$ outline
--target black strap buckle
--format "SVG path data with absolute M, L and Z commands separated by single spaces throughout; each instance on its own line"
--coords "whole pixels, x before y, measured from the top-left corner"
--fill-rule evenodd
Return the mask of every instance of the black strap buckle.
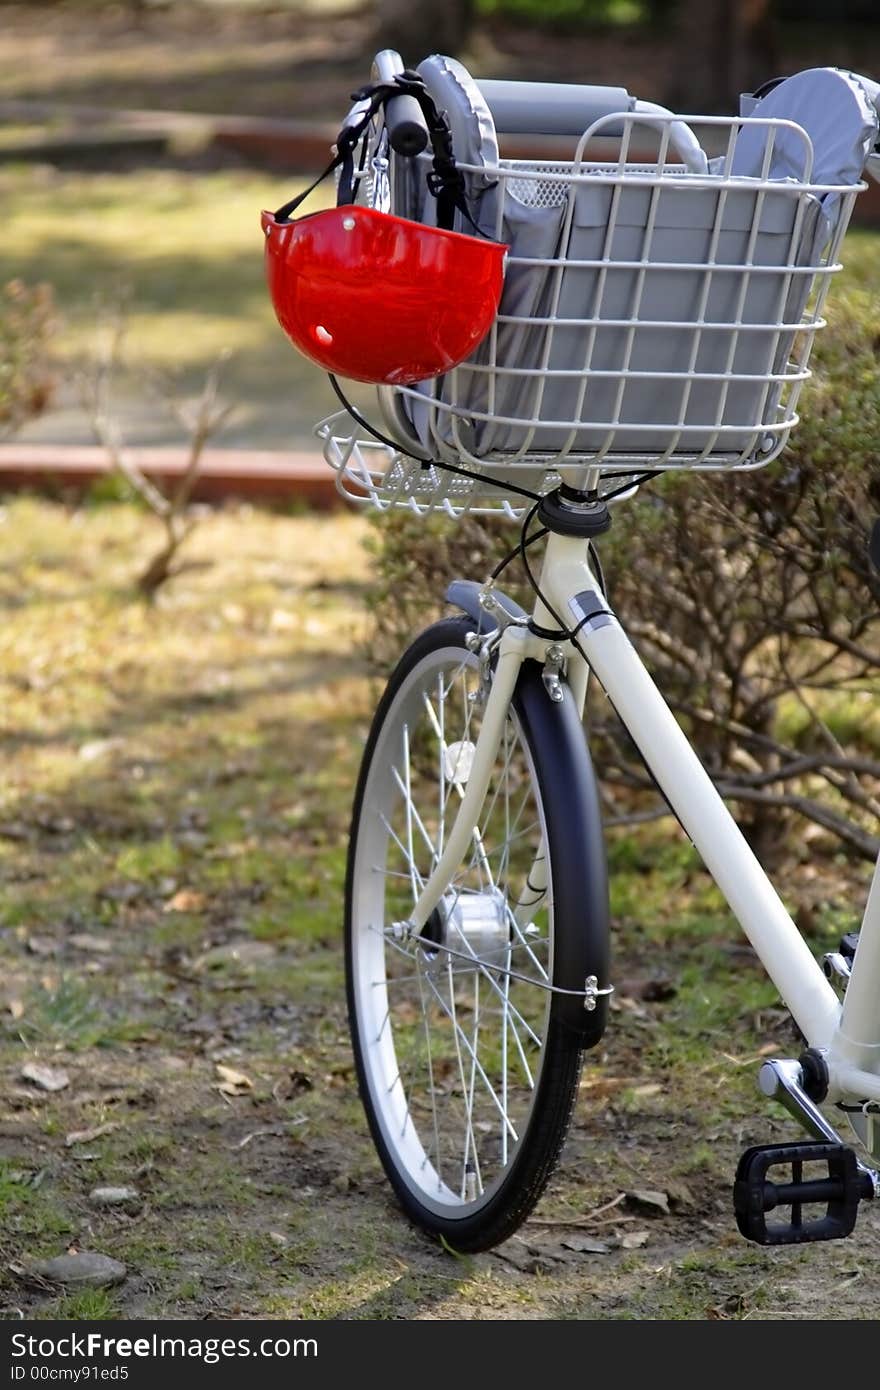
M 335 158 L 308 188 L 278 209 L 274 215 L 278 223 L 286 222 L 324 178 L 341 166 L 337 203 L 341 205 L 354 202 L 354 154 L 366 128 L 381 106 L 393 96 L 404 94 L 414 97 L 421 107 L 429 133 L 433 155 L 433 166 L 426 178 L 428 190 L 437 201 L 437 224 L 440 228 L 452 229 L 456 209 L 478 235 L 485 235 L 475 222 L 467 205 L 465 181 L 455 162 L 451 132 L 445 113 L 439 112 L 420 75 L 412 70 L 405 70 L 389 82 L 370 84 L 351 94 L 353 102 L 368 102 L 367 109 L 350 125 L 344 126 L 337 137 Z

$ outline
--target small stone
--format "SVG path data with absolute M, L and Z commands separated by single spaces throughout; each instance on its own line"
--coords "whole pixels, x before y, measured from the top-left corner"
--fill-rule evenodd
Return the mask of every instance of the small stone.
M 209 841 L 208 835 L 202 831 L 190 829 L 179 833 L 176 838 L 179 846 L 190 850 L 199 851 L 205 848 Z M 204 904 L 203 900 L 200 905 L 192 910 L 200 911 Z M 203 895 L 198 894 L 193 896 L 203 899 Z
M 677 1179 L 668 1179 L 666 1189 L 671 1208 L 676 1211 L 693 1211 L 698 1208 L 699 1202 L 685 1182 Z
M 27 1081 L 48 1092 L 55 1092 L 65 1089 L 70 1083 L 70 1076 L 62 1069 L 53 1068 L 37 1063 L 28 1063 L 22 1069 L 20 1074 L 23 1080 Z
M 37 818 L 37 823 L 46 833 L 56 835 L 68 835 L 76 829 L 75 823 L 71 818 L 63 815 L 57 816 L 49 815 Z
M 143 885 L 136 881 L 130 880 L 123 880 L 110 883 L 101 890 L 101 896 L 116 902 L 126 904 L 134 901 L 143 895 Z
M 120 1283 L 126 1278 L 127 1270 L 124 1264 L 100 1253 L 83 1251 L 75 1254 L 64 1254 L 51 1259 L 34 1261 L 29 1267 L 31 1271 L 50 1281 L 76 1288 L 98 1288 L 109 1287 Z
M 80 759 L 87 762 L 95 761 L 122 747 L 124 742 L 121 738 L 115 737 L 92 740 L 81 745 L 78 750 Z
M 81 951 L 100 954 L 108 954 L 113 952 L 113 945 L 107 938 L 88 933 L 75 933 L 69 937 L 70 944 Z
M 89 1193 L 89 1199 L 93 1206 L 108 1207 L 116 1206 L 129 1207 L 140 1204 L 140 1196 L 136 1189 L 128 1186 L 97 1186 Z
M 227 966 L 237 966 L 245 968 L 273 959 L 277 953 L 276 948 L 267 942 L 250 939 L 246 939 L 212 947 L 195 961 L 195 969 L 217 969 Z
M 12 841 L 23 841 L 28 839 L 30 834 L 29 827 L 22 822 L 16 821 L 4 822 L 0 824 L 0 838 L 4 838 Z
M 28 952 L 39 957 L 50 957 L 56 955 L 60 949 L 60 943 L 54 938 L 37 935 L 29 935 L 26 941 L 26 947 Z

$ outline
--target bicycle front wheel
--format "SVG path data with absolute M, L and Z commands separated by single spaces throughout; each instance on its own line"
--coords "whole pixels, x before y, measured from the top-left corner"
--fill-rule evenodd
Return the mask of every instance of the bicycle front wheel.
M 550 700 L 536 662 L 523 664 L 485 798 L 467 853 L 419 937 L 407 927 L 412 908 L 440 855 L 468 783 L 485 695 L 478 660 L 464 642 L 472 621 L 458 617 L 437 623 L 416 639 L 394 671 L 377 711 L 364 755 L 353 814 L 346 892 L 346 963 L 349 1016 L 360 1090 L 379 1157 L 406 1212 L 417 1224 L 464 1252 L 488 1248 L 509 1236 L 534 1207 L 555 1165 L 572 1115 L 583 1049 L 599 1040 L 605 1023 L 606 999 L 586 1010 L 583 990 L 590 975 L 604 988 L 609 970 L 607 884 L 597 793 L 580 721 L 567 686 L 561 703 Z

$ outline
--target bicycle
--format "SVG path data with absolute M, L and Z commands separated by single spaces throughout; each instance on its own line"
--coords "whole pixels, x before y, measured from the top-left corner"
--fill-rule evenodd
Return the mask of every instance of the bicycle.
M 521 524 L 519 544 L 484 584 L 456 580 L 445 595 L 456 613 L 424 630 L 400 658 L 376 710 L 355 793 L 347 874 L 345 940 L 348 1009 L 359 1086 L 377 1153 L 408 1217 L 461 1252 L 486 1249 L 511 1235 L 536 1204 L 559 1157 L 574 1106 L 583 1054 L 603 1038 L 612 991 L 607 880 L 600 805 L 582 721 L 589 677 L 597 679 L 744 930 L 805 1040 L 799 1058 L 765 1060 L 758 1077 L 763 1094 L 783 1102 L 812 1141 L 752 1148 L 742 1156 L 733 1190 L 736 1219 L 744 1236 L 767 1245 L 848 1236 L 861 1202 L 880 1196 L 880 1174 L 851 1149 L 819 1108 L 826 1101 L 845 1115 L 866 1156 L 880 1159 L 880 859 L 857 941 L 817 963 L 617 620 L 606 592 L 595 542 L 610 525 L 610 510 L 667 469 L 750 470 L 776 458 L 794 425 L 810 347 L 864 167 L 877 174 L 880 89 L 867 79 L 824 69 L 763 87 L 735 117 L 686 118 L 612 88 L 474 81 L 457 62 L 434 55 L 412 73 L 387 49 L 345 123 L 337 155 L 349 203 L 437 225 L 437 194 L 449 193 L 453 227 L 509 247 L 501 309 L 472 355 L 438 375 L 380 385 L 381 428 L 369 423 L 334 382 L 346 411 L 317 427 L 342 492 L 357 502 L 427 514 L 496 511 Z M 577 140 L 566 159 L 500 158 L 494 129 Z M 497 581 L 512 555 L 520 556 L 536 597 L 530 614 L 504 594 Z M 530 564 L 533 542 L 547 538 L 539 575 Z M 818 110 L 841 138 L 828 151 Z M 452 166 L 437 158 L 444 125 Z M 880 566 L 880 522 L 872 534 L 873 560 Z M 803 1164 L 821 1164 L 823 1177 L 804 1179 Z

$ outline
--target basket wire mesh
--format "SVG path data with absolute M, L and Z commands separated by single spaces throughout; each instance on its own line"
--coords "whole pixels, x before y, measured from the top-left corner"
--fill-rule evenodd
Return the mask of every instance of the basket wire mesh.
M 341 491 L 351 500 L 457 516 L 466 511 L 522 516 L 523 502 L 504 483 L 541 493 L 597 467 L 615 490 L 645 471 L 754 469 L 778 455 L 798 419 L 796 408 L 815 332 L 825 324 L 821 312 L 855 197 L 864 186 L 811 183 L 813 152 L 807 132 L 790 121 L 719 117 L 651 116 L 657 157 L 633 156 L 633 136 L 646 117 L 625 115 L 597 121 L 583 136 L 572 161 L 499 160 L 477 216 L 483 230 L 510 245 L 504 294 L 495 324 L 472 358 L 436 381 L 379 390 L 383 431 L 400 441 L 400 450 L 359 438 L 344 414 L 323 422 L 317 429 Z M 671 158 L 670 135 L 681 119 L 698 123 L 721 151 L 700 174 Z M 363 196 L 393 203 L 396 181 L 386 148 L 376 144 L 363 163 Z M 611 121 L 623 127 L 616 160 L 587 160 L 587 145 Z M 736 173 L 738 143 L 744 131 L 764 141 L 757 174 Z M 771 177 L 781 137 L 801 152 L 797 175 Z M 478 476 L 468 479 L 445 471 L 436 462 L 465 466 Z M 487 170 L 463 164 L 465 176 Z

